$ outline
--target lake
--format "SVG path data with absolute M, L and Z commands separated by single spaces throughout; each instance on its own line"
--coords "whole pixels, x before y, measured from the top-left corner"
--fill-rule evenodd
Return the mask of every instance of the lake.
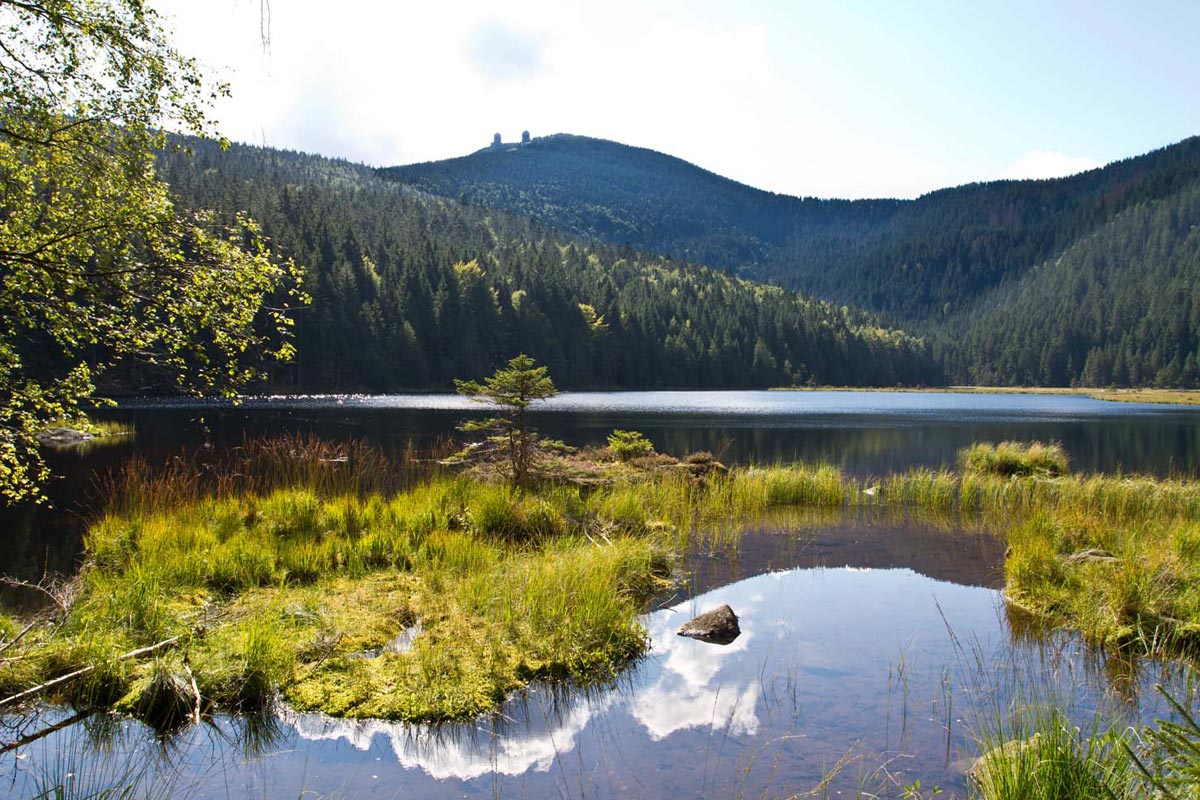
M 974 736 L 988 720 L 986 709 L 1018 699 L 1060 703 L 1085 726 L 1097 712 L 1109 718 L 1149 721 L 1166 710 L 1151 686 L 1163 680 L 1183 692 L 1183 679 L 1167 666 L 1107 659 L 1066 634 L 1046 635 L 1006 608 L 999 593 L 1004 546 L 986 533 L 857 511 L 828 518 L 770 520 L 747 531 L 737 551 L 692 552 L 687 563 L 690 580 L 642 619 L 652 641 L 650 652 L 611 685 L 583 689 L 539 684 L 511 698 L 497 714 L 464 724 L 426 725 L 344 720 L 288 711 L 259 724 L 225 715 L 162 740 L 140 723 L 97 717 L 68 725 L 0 758 L 0 776 L 16 797 L 35 795 L 49 775 L 72 773 L 76 791 L 137 779 L 150 796 L 224 797 L 476 797 L 714 798 L 800 794 L 828 781 L 829 796 L 851 796 L 859 786 L 895 798 L 915 780 L 945 788 L 945 797 L 966 797 L 967 771 L 977 751 Z M 674 631 L 695 613 L 727 602 L 739 616 L 743 634 L 726 646 L 679 637 Z M 67 712 L 50 710 L 37 724 L 49 725 L 67 718 Z
M 957 450 L 974 442 L 1008 439 L 1060 440 L 1077 470 L 1195 474 L 1200 467 L 1200 407 L 1116 403 L 1069 395 L 967 394 L 932 392 L 772 391 L 567 392 L 530 407 L 539 430 L 575 446 L 601 444 L 614 428 L 640 430 L 663 452 L 678 455 L 705 449 L 732 463 L 791 461 L 829 462 L 859 474 L 953 465 Z M 236 444 L 244 437 L 287 431 L 309 431 L 332 437 L 360 436 L 393 447 L 412 438 L 425 440 L 452 435 L 462 418 L 483 413 L 481 405 L 458 395 L 343 396 L 247 398 L 238 408 L 226 403 L 125 401 L 114 416 L 134 421 L 138 428 L 137 447 L 156 454 L 199 443 Z
M 1200 471 L 1200 407 L 1120 403 L 1067 395 L 975 394 L 928 392 L 772 391 L 567 392 L 531 407 L 532 423 L 542 432 L 574 446 L 601 445 L 614 428 L 642 431 L 660 451 L 679 456 L 700 450 L 711 451 L 726 463 L 827 462 L 858 476 L 954 465 L 958 450 L 975 442 L 1040 439 L 1062 442 L 1075 471 L 1195 475 Z M 370 395 L 248 397 L 240 403 L 201 401 L 126 400 L 103 416 L 133 422 L 137 434 L 108 447 L 49 453 L 51 468 L 62 477 L 49 488 L 52 509 L 30 507 L 0 513 L 0 523 L 8 532 L 0 560 L 0 571 L 32 580 L 47 571 L 70 572 L 76 562 L 87 515 L 103 505 L 104 491 L 95 478 L 137 455 L 155 463 L 186 450 L 237 446 L 246 438 L 290 432 L 311 433 L 332 439 L 363 438 L 395 453 L 411 441 L 425 444 L 455 436 L 459 421 L 486 413 L 481 405 L 458 395 Z
M 1105 658 L 1066 633 L 1047 634 L 1005 607 L 1001 594 L 1003 546 L 986 532 L 856 509 L 845 513 L 766 520 L 747 532 L 736 552 L 693 552 L 686 561 L 688 581 L 644 616 L 651 652 L 608 687 L 535 686 L 510 700 L 500 714 L 461 725 L 424 726 L 338 720 L 289 712 L 263 722 L 221 716 L 162 741 L 137 722 L 90 717 L 0 756 L 0 792 L 27 797 L 50 775 L 72 772 L 79 784 L 139 776 L 154 793 L 201 797 L 255 796 L 444 797 L 718 797 L 804 793 L 828 778 L 831 796 L 877 783 L 895 796 L 913 779 L 947 788 L 945 796 L 963 797 L 982 709 L 1030 693 L 1062 703 L 1085 725 L 1095 712 L 1145 722 L 1164 712 L 1152 684 L 1179 679 L 1170 666 Z M 978 440 L 1035 439 L 1062 441 L 1075 469 L 1195 475 L 1200 464 L 1200 409 L 1102 402 L 1075 396 L 859 392 L 736 392 L 563 393 L 534 411 L 535 426 L 573 445 L 601 444 L 613 428 L 641 430 L 665 453 L 711 450 L 727 462 L 826 461 L 860 475 L 953 464 L 958 449 Z M 51 490 L 56 509 L 7 512 L 3 571 L 36 577 L 48 568 L 69 572 L 77 559 L 84 520 L 103 500 L 90 476 L 136 455 L 157 461 L 185 449 L 234 447 L 246 437 L 291 431 L 366 438 L 390 450 L 451 435 L 457 422 L 481 408 L 454 395 L 260 398 L 239 404 L 127 401 L 110 415 L 135 422 L 136 436 L 111 447 L 51 454 L 51 464 L 63 477 Z M 690 615 L 728 602 L 740 616 L 743 634 L 727 647 L 685 639 L 673 633 Z M 68 718 L 66 711 L 49 709 L 38 719 L 6 720 L 5 742 Z

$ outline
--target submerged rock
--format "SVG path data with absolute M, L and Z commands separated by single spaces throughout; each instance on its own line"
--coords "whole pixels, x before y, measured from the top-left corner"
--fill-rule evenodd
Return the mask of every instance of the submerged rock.
M 729 605 L 725 604 L 717 608 L 699 615 L 685 624 L 678 630 L 678 635 L 718 644 L 728 644 L 735 640 L 740 634 L 740 629 L 737 617 Z
M 37 441 L 42 445 L 56 447 L 66 447 L 87 442 L 94 438 L 92 434 L 77 430 L 63 427 L 50 427 L 36 434 Z
M 1082 776 L 1087 768 L 1077 753 L 1061 751 L 1055 743 L 1055 737 L 1043 738 L 1040 732 L 1035 732 L 1031 737 L 1002 743 L 980 756 L 969 769 L 967 775 L 977 788 L 981 799 L 988 800 L 1019 794 L 1026 797 L 1023 791 L 1035 795 L 1039 781 L 1044 779 L 1042 765 L 1058 762 L 1057 770 L 1067 769 Z M 1098 784 L 1095 793 L 1085 792 L 1086 796 L 1101 797 Z M 1065 767 L 1064 760 L 1074 763 L 1070 767 Z
M 1092 563 L 1119 563 L 1121 559 L 1102 549 L 1093 548 L 1080 551 L 1067 556 L 1066 561 L 1073 564 Z

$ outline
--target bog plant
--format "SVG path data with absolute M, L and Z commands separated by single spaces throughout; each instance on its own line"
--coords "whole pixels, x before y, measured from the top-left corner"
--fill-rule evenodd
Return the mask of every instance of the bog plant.
M 1005 441 L 996 444 L 975 444 L 959 452 L 959 460 L 964 472 L 978 474 L 993 474 L 1005 477 L 1017 476 L 1022 477 L 1034 476 L 1053 477 L 1066 474 L 1068 470 L 1068 457 L 1060 444 L 1036 442 L 1025 443 Z
M 642 457 L 650 455 L 654 453 L 653 443 L 640 432 L 616 429 L 607 438 L 608 446 L 616 458 L 621 461 L 626 462 Z

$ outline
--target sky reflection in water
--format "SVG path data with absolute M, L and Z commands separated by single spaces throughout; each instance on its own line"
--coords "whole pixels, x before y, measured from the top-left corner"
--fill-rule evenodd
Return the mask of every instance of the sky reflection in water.
M 78 724 L 23 748 L 20 762 L 0 756 L 0 793 L 28 797 L 36 776 L 77 761 L 80 774 L 119 763 L 150 764 L 173 795 L 192 797 L 298 797 L 303 791 L 352 797 L 718 797 L 805 792 L 815 786 L 844 755 L 852 759 L 833 787 L 851 791 L 863 780 L 884 780 L 883 765 L 894 781 L 936 783 L 962 797 L 965 770 L 974 755 L 972 707 L 984 707 L 996 696 L 1005 704 L 1019 682 L 1057 699 L 1085 720 L 1092 709 L 1105 706 L 1108 687 L 1117 683 L 1146 721 L 1161 711 L 1149 686 L 1163 675 L 1151 665 L 1138 672 L 1088 653 L 1072 635 L 1043 636 L 1004 610 L 996 587 L 1003 545 L 985 535 L 949 530 L 911 519 L 889 520 L 862 514 L 838 520 L 764 524 L 746 532 L 737 553 L 691 553 L 689 597 L 646 615 L 651 653 L 611 686 L 580 690 L 538 685 L 510 700 L 500 714 L 462 725 L 418 726 L 285 713 L 275 729 L 253 730 L 242 720 L 223 717 L 160 742 L 136 722 L 109 724 L 107 738 L 94 739 Z M 691 616 L 726 602 L 738 613 L 743 634 L 726 647 L 680 637 L 674 633 Z M 1130 702 L 1123 713 L 1139 713 Z

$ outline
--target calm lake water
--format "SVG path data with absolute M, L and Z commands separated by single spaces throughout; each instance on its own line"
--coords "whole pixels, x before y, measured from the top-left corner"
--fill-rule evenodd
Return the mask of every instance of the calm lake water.
M 1143 721 L 1163 713 L 1152 684 L 1176 679 L 1170 668 L 1104 659 L 1065 634 L 1045 636 L 1006 609 L 1000 595 L 1003 546 L 984 533 L 948 530 L 926 521 L 877 518 L 857 509 L 846 516 L 776 520 L 748 533 L 736 553 L 691 554 L 687 583 L 644 618 L 653 649 L 614 685 L 580 691 L 542 685 L 511 699 L 501 714 L 462 725 L 432 727 L 344 721 L 287 712 L 263 725 L 225 716 L 162 741 L 136 722 L 91 717 L 0 755 L 0 796 L 31 797 L 49 776 L 72 775 L 79 788 L 141 775 L 151 796 L 230 797 L 299 797 L 302 792 L 347 797 L 713 797 L 783 795 L 809 790 L 835 771 L 830 795 L 883 783 L 894 797 L 913 779 L 947 788 L 945 797 L 964 796 L 980 708 L 1027 693 L 1061 702 L 1084 723 L 1096 709 Z M 534 412 L 536 427 L 573 445 L 601 444 L 612 428 L 641 430 L 665 453 L 712 450 L 728 463 L 825 460 L 860 475 L 953 464 L 957 450 L 975 441 L 1033 438 L 1062 441 L 1076 469 L 1194 475 L 1200 467 L 1200 409 L 1111 403 L 1069 396 L 851 392 L 652 392 L 562 394 Z M 482 409 L 455 395 L 251 399 L 236 407 L 222 404 L 127 402 L 111 415 L 135 422 L 137 435 L 113 447 L 51 454 L 52 467 L 64 477 L 51 488 L 55 509 L 8 512 L 0 522 L 4 544 L 1 571 L 28 576 L 74 569 L 85 518 L 104 502 L 92 476 L 137 455 L 156 461 L 188 448 L 236 446 L 244 437 L 292 431 L 367 438 L 390 450 L 451 435 L 458 421 Z M 740 616 L 743 635 L 727 647 L 683 639 L 673 633 L 690 615 L 728 602 Z M 51 708 L 40 719 L 6 720 L 0 738 L 5 743 L 69 716 Z
M 731 463 L 790 461 L 829 461 L 855 473 L 882 473 L 922 466 L 953 465 L 957 450 L 973 442 L 1033 438 L 1062 441 L 1078 470 L 1195 474 L 1200 467 L 1200 407 L 1113 403 L 1075 396 L 881 392 L 674 391 L 565 393 L 531 407 L 538 429 L 575 446 L 602 444 L 614 427 L 645 432 L 660 451 L 676 455 L 707 449 Z M 208 441 L 216 445 L 239 442 L 244 436 L 307 430 L 333 437 L 360 436 L 393 446 L 413 438 L 427 440 L 455 434 L 455 426 L 467 416 L 483 414 L 486 408 L 456 394 L 368 396 L 282 397 L 248 399 L 235 409 L 227 404 L 124 402 L 116 417 L 133 420 L 139 428 L 136 446 L 157 452 Z
M 854 475 L 883 474 L 918 467 L 953 466 L 958 450 L 972 443 L 1035 439 L 1061 441 L 1077 471 L 1196 475 L 1200 470 L 1200 407 L 1116 403 L 1075 396 L 890 392 L 671 391 L 565 393 L 532 407 L 533 422 L 540 431 L 575 446 L 601 445 L 614 428 L 642 430 L 661 452 L 679 456 L 706 449 L 730 464 L 796 461 L 833 463 Z M 456 426 L 467 417 L 486 413 L 486 408 L 458 395 L 250 397 L 236 407 L 226 402 L 127 400 L 105 415 L 134 423 L 137 434 L 118 444 L 80 452 L 51 452 L 50 465 L 61 478 L 49 488 L 53 508 L 1 512 L 0 571 L 26 578 L 73 570 L 86 517 L 104 504 L 104 492 L 94 478 L 136 455 L 157 463 L 186 449 L 236 447 L 244 438 L 290 432 L 313 433 L 333 439 L 364 438 L 396 452 L 410 442 L 428 443 L 457 435 Z
M 1177 678 L 1162 666 L 1109 662 L 1066 635 L 1043 637 L 1006 610 L 998 590 L 1004 548 L 986 533 L 943 529 L 927 522 L 876 518 L 856 512 L 839 520 L 778 520 L 747 532 L 737 553 L 693 553 L 688 564 L 689 583 L 642 619 L 653 641 L 650 653 L 612 685 L 579 690 L 539 685 L 514 697 L 495 715 L 460 725 L 424 726 L 372 721 L 349 721 L 286 711 L 264 726 L 225 716 L 163 740 L 138 723 L 95 718 L 66 727 L 0 757 L 0 792 L 32 797 L 50 776 L 72 774 L 79 789 L 135 774 L 151 796 L 226 797 L 340 797 L 706 798 L 789 795 L 809 791 L 831 775 L 830 796 L 851 796 L 860 785 L 894 798 L 912 781 L 943 787 L 946 797 L 966 797 L 966 771 L 977 752 L 973 736 L 983 722 L 977 710 L 1021 698 L 1062 703 L 1084 726 L 1096 711 L 1132 722 L 1164 713 L 1151 684 Z M 675 630 L 691 616 L 726 602 L 740 615 L 741 637 L 724 646 L 677 637 Z M 51 710 L 39 725 L 68 716 Z

